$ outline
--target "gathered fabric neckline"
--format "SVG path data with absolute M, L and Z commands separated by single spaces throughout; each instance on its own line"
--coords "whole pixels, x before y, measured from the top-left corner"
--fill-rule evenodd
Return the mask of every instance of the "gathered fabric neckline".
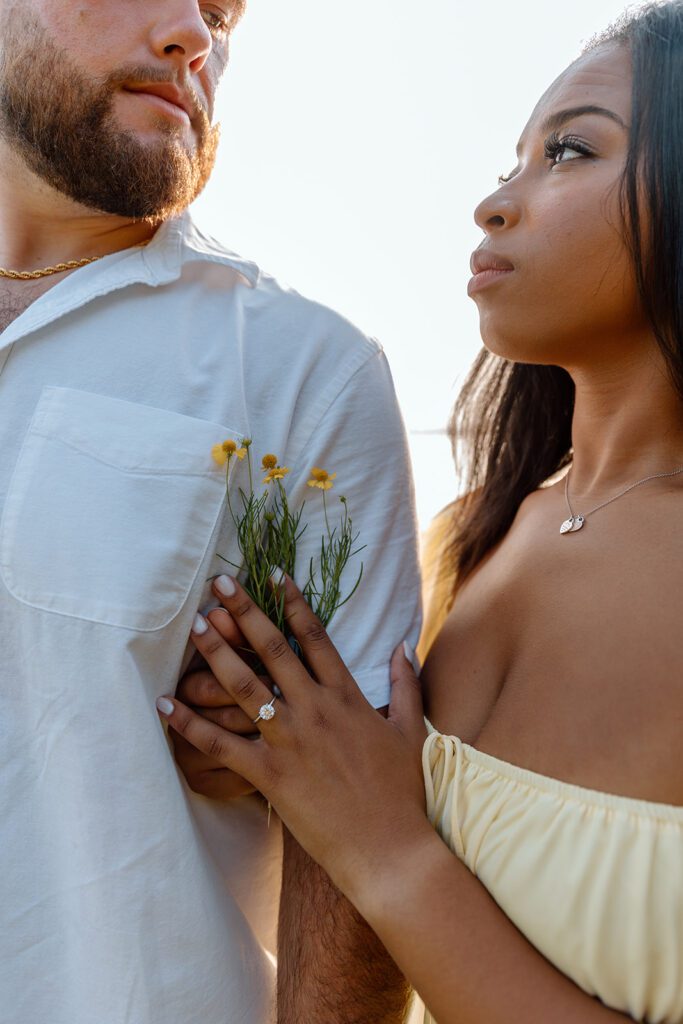
M 423 754 L 428 757 L 428 750 L 441 740 L 448 740 L 452 746 L 452 752 L 457 762 L 464 761 L 500 777 L 537 791 L 556 795 L 564 800 L 569 800 L 586 805 L 596 806 L 633 815 L 662 820 L 683 825 L 683 806 L 619 795 L 564 781 L 505 761 L 462 741 L 459 737 L 439 732 L 429 721 L 425 719 L 429 733 Z M 449 771 L 444 771 L 444 780 L 453 774 Z

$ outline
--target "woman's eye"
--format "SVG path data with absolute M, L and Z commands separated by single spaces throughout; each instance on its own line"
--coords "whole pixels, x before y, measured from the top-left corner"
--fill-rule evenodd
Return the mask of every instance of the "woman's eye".
M 565 145 L 560 147 L 555 155 L 554 163 L 560 163 L 575 159 L 582 156 L 583 154 L 569 146 Z
M 546 159 L 551 160 L 551 166 L 556 166 L 561 163 L 565 163 L 580 158 L 594 155 L 585 144 L 578 139 L 567 137 L 563 139 L 559 139 L 555 136 L 551 136 L 545 143 L 544 149 Z

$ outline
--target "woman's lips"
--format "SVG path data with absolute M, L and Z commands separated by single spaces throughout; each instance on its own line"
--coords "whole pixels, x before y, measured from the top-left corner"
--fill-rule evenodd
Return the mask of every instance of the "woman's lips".
M 513 269 L 489 269 L 478 272 L 472 277 L 468 283 L 467 290 L 468 295 L 470 296 L 499 281 L 513 272 Z
M 493 284 L 514 271 L 514 266 L 508 259 L 487 249 L 481 248 L 473 253 L 470 262 L 470 266 L 473 276 L 468 284 L 468 295 L 471 295 Z

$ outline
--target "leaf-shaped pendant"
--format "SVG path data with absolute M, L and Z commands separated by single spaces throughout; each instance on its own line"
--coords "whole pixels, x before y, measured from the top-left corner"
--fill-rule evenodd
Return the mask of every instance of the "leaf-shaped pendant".
M 572 528 L 570 532 L 576 532 L 582 528 L 585 521 L 585 517 L 581 515 L 578 515 L 574 517 Z
M 572 531 L 574 526 L 574 517 L 571 517 L 563 522 L 560 529 L 560 534 L 565 534 Z

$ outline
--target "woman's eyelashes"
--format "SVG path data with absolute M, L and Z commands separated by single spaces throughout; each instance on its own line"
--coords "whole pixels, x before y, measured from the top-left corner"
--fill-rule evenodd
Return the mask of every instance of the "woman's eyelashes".
M 583 141 L 575 136 L 565 136 L 561 138 L 554 132 L 544 141 L 544 155 L 546 159 L 551 161 L 551 167 L 581 157 L 590 157 L 594 156 L 593 150 Z
M 566 163 L 581 157 L 595 157 L 594 151 L 584 141 L 575 136 L 567 136 L 559 137 L 554 131 L 544 142 L 544 159 L 550 162 L 550 168 L 555 167 L 562 163 Z M 516 169 L 506 175 L 499 175 L 498 180 L 499 187 L 510 181 L 520 172 Z

